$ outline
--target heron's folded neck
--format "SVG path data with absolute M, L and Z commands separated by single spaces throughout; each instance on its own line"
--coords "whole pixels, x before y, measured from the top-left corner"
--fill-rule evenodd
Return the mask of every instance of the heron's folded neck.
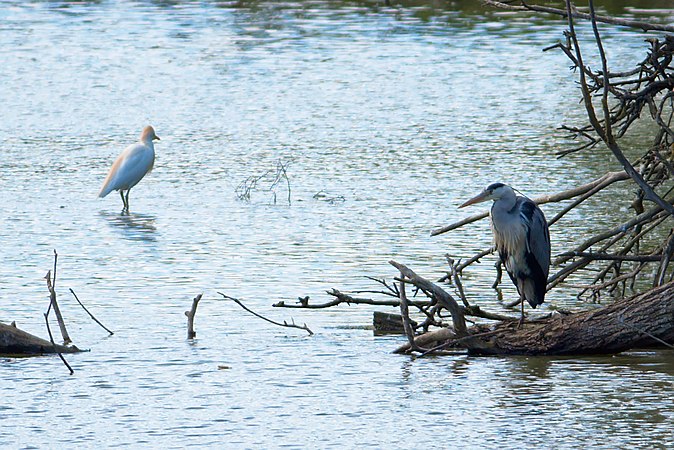
M 498 210 L 499 212 L 503 212 L 511 214 L 515 212 L 514 209 L 517 203 L 517 198 L 514 191 L 506 191 L 501 197 L 495 200 L 491 210 Z

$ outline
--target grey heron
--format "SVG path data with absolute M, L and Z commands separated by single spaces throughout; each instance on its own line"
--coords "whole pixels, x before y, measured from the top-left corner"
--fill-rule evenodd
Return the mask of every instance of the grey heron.
M 550 263 L 551 249 L 548 226 L 543 213 L 533 201 L 526 197 L 517 195 L 512 187 L 501 183 L 493 183 L 476 196 L 462 204 L 459 208 L 493 199 L 490 216 L 495 247 L 503 264 L 518 292 L 522 306 L 520 324 L 524 322 L 524 300 L 527 300 L 531 307 L 535 308 L 544 302 Z

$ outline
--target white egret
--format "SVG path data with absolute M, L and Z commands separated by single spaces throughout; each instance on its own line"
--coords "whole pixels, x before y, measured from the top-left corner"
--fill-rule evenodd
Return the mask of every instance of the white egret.
M 531 200 L 523 196 L 517 196 L 512 188 L 502 183 L 493 183 L 478 195 L 459 206 L 459 208 L 489 200 L 494 200 L 490 213 L 491 225 L 496 249 L 513 283 L 517 289 L 522 303 L 520 325 L 524 320 L 524 299 L 534 308 L 543 303 L 546 292 L 547 279 L 549 272 L 551 248 L 547 222 L 540 208 Z
M 119 191 L 123 202 L 123 211 L 129 211 L 129 203 L 128 199 L 130 189 L 136 185 L 144 176 L 152 170 L 154 164 L 155 156 L 153 140 L 160 140 L 152 126 L 147 125 L 143 130 L 140 136 L 140 141 L 127 147 L 117 158 L 113 164 L 102 186 L 98 196 L 103 198 L 112 191 L 115 190 Z M 126 196 L 123 194 L 126 190 Z

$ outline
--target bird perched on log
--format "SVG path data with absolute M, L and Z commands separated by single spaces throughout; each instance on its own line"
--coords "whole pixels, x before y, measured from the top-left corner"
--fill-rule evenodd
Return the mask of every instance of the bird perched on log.
M 123 211 L 129 211 L 129 203 L 128 199 L 130 189 L 136 185 L 144 176 L 152 170 L 154 164 L 155 156 L 153 140 L 160 140 L 152 126 L 146 126 L 143 130 L 140 136 L 140 141 L 127 147 L 117 158 L 113 164 L 102 186 L 98 196 L 103 198 L 112 191 L 115 190 L 119 191 L 123 202 Z
M 520 324 L 524 322 L 524 300 L 527 300 L 531 307 L 535 308 L 544 302 L 550 263 L 551 249 L 548 225 L 543 213 L 533 201 L 526 197 L 516 195 L 514 189 L 502 183 L 495 183 L 490 185 L 478 195 L 462 204 L 459 208 L 493 199 L 490 217 L 495 247 L 513 283 L 517 288 L 522 306 Z

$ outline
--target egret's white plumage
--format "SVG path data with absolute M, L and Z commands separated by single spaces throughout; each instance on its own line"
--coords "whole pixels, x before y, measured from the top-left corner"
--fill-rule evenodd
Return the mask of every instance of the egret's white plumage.
M 129 207 L 128 200 L 129 191 L 148 173 L 152 170 L 154 164 L 155 156 L 153 140 L 160 139 L 156 134 L 152 126 L 146 126 L 143 130 L 140 137 L 140 141 L 127 147 L 117 158 L 113 164 L 103 184 L 99 193 L 99 197 L 104 197 L 114 190 L 119 191 L 126 211 Z M 123 194 L 126 190 L 126 196 Z
M 516 286 L 522 302 L 526 299 L 533 308 L 543 303 L 545 294 L 550 263 L 551 249 L 547 222 L 542 212 L 534 202 L 526 197 L 517 195 L 511 187 L 500 183 L 493 183 L 477 196 L 465 202 L 461 207 L 489 200 L 494 202 L 490 211 L 491 225 L 496 249 L 513 283 Z M 522 321 L 525 314 L 522 308 Z

